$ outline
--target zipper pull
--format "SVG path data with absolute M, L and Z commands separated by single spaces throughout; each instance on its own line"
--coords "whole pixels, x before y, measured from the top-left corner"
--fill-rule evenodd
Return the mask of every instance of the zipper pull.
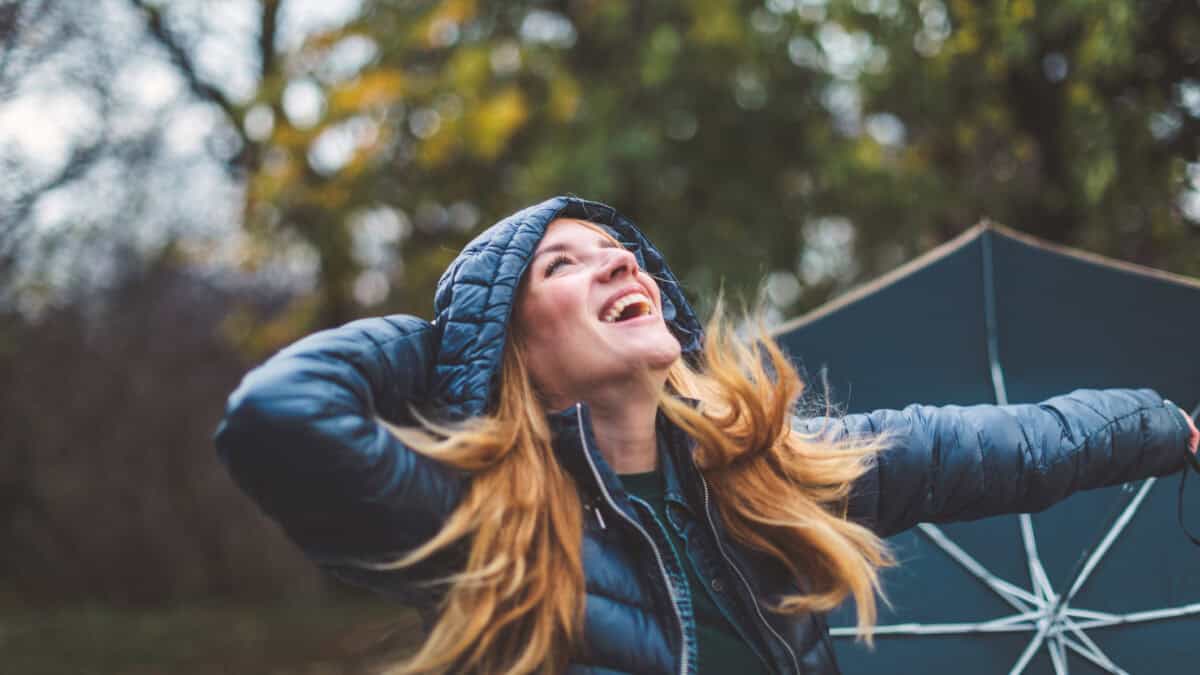
M 593 503 L 590 507 L 599 525 L 601 530 L 606 530 L 607 528 L 605 521 L 600 510 L 599 506 Z

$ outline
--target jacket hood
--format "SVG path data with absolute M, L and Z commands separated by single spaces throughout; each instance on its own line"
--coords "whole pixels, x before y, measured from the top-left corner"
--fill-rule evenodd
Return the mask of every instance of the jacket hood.
M 700 349 L 701 325 L 662 256 L 636 226 L 609 205 L 561 195 L 522 210 L 494 224 L 468 243 L 439 279 L 434 301 L 434 322 L 440 338 L 433 374 L 434 390 L 438 392 L 441 413 L 455 420 L 485 414 L 494 395 L 510 316 L 518 285 L 548 224 L 559 217 L 579 218 L 602 226 L 635 255 L 642 270 L 654 276 L 660 287 L 664 320 L 681 345 L 684 356 L 691 359 Z

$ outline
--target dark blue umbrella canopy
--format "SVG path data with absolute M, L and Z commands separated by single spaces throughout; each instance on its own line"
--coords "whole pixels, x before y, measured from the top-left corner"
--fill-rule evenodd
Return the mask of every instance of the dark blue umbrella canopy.
M 810 379 L 825 375 L 835 397 L 850 413 L 924 404 L 1028 403 L 1080 388 L 1149 387 L 1191 411 L 1200 400 L 1200 281 L 1053 245 L 995 225 L 982 224 L 882 278 L 781 327 L 776 337 Z M 874 652 L 852 640 L 853 608 L 843 608 L 830 619 L 845 673 L 1200 673 L 1200 555 L 1177 525 L 1178 476 L 1078 494 L 1043 513 L 937 526 L 925 525 L 890 539 L 901 565 L 884 573 L 885 590 L 894 607 L 882 609 Z M 1200 496 L 1190 487 L 1182 507 L 1200 521 Z

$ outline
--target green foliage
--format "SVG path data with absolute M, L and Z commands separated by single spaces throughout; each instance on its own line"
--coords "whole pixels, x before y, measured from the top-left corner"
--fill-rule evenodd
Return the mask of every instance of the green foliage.
M 1185 273 L 1200 273 L 1196 225 L 1179 206 L 1187 191 L 1195 192 L 1200 133 L 1200 17 L 1189 0 L 1078 2 L 1019 0 L 793 0 L 636 3 L 611 1 L 481 3 L 447 0 L 422 4 L 367 2 L 360 18 L 278 56 L 253 103 L 274 111 L 275 127 L 249 164 L 247 226 L 268 240 L 290 231 L 316 247 L 321 259 L 321 324 L 367 312 L 404 311 L 428 315 L 434 282 L 453 252 L 487 223 L 549 195 L 571 193 L 612 203 L 640 223 L 666 252 L 692 295 L 703 300 L 723 281 L 734 292 L 750 293 L 771 273 L 770 298 L 784 314 L 811 307 L 847 285 L 874 275 L 987 217 L 1050 239 Z M 317 82 L 326 103 L 318 120 L 307 126 L 289 121 L 282 98 L 290 83 Z M 367 212 L 391 214 L 390 256 L 365 256 L 354 248 Z M 374 45 L 376 56 L 351 73 L 334 76 L 339 50 L 351 41 Z M 387 293 L 363 293 L 363 274 L 386 280 Z M 321 154 L 334 137 L 353 150 Z

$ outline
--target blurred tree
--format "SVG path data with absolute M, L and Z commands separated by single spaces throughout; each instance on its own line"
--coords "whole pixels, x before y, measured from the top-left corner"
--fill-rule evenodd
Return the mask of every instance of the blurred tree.
M 268 19 L 278 16 L 278 3 L 262 3 L 263 71 L 256 95 L 231 115 L 246 132 L 247 227 L 267 239 L 290 230 L 315 247 L 322 263 L 320 325 L 342 320 L 367 308 L 428 313 L 432 284 L 459 245 L 491 219 L 552 194 L 567 192 L 609 201 L 636 218 L 667 251 L 691 293 L 704 300 L 724 280 L 732 289 L 747 292 L 766 276 L 768 297 L 779 310 L 792 313 L 989 217 L 1056 240 L 1183 272 L 1200 272 L 1197 128 L 1200 123 L 1200 18 L 1192 1 L 1072 3 L 861 0 L 657 3 L 607 1 L 481 3 L 446 0 L 434 3 L 363 2 L 357 16 L 270 56 Z
M 83 302 L 121 278 L 121 271 L 158 255 L 169 241 L 185 231 L 191 237 L 211 236 L 215 223 L 234 221 L 226 204 L 237 204 L 236 185 L 215 169 L 213 159 L 226 152 L 221 128 L 210 126 L 208 111 L 191 96 L 183 95 L 177 73 L 148 47 L 145 28 L 124 0 L 80 3 L 57 0 L 0 3 L 0 194 L 0 307 L 32 318 L 54 306 Z
M 1200 171 L 1196 134 L 1200 118 L 1200 13 L 1192 0 L 1082 2 L 897 0 L 710 0 L 682 3 L 576 0 L 504 3 L 347 1 L 324 6 L 293 0 L 119 1 L 143 21 L 143 58 L 162 58 L 183 82 L 182 98 L 204 103 L 221 118 L 208 145 L 241 193 L 245 241 L 239 263 L 250 271 L 283 257 L 313 260 L 316 290 L 267 331 L 241 331 L 251 349 L 265 352 L 298 333 L 368 312 L 401 311 L 428 314 L 432 285 L 455 250 L 483 225 L 526 204 L 563 191 L 608 201 L 640 221 L 664 248 L 692 294 L 703 301 L 724 281 L 732 290 L 749 293 L 765 277 L 768 299 L 784 315 L 812 306 L 987 217 L 1066 243 L 1186 273 L 1199 273 Z M 241 50 L 221 68 L 214 35 Z
M 835 4 L 822 34 L 822 44 L 848 39 L 873 43 L 883 65 L 863 72 L 856 81 L 862 108 L 853 172 L 858 190 L 838 189 L 833 210 L 850 214 L 870 247 L 879 249 L 895 236 L 879 227 L 886 223 L 910 234 L 906 239 L 927 244 L 947 238 L 979 218 L 990 217 L 1044 237 L 1121 258 L 1191 274 L 1200 273 L 1200 29 L 1200 5 L 1190 0 L 1070 2 L 923 0 L 919 3 L 854 0 Z

